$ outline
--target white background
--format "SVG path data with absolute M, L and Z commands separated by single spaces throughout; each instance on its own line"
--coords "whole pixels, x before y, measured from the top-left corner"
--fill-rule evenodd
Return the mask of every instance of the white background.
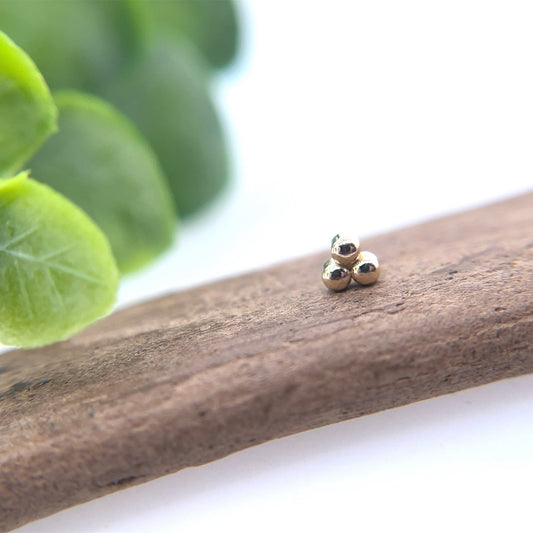
M 337 231 L 365 236 L 522 192 L 533 186 L 533 3 L 508 1 L 274 1 L 240 3 L 243 31 L 241 60 L 217 82 L 216 93 L 232 143 L 235 180 L 225 196 L 194 219 L 183 223 L 177 246 L 150 269 L 125 281 L 121 290 L 122 305 L 325 248 Z M 82 533 L 329 531 L 533 531 L 532 498 L 533 460 L 533 376 L 526 376 L 285 438 L 79 506 L 20 529 L 25 533 Z

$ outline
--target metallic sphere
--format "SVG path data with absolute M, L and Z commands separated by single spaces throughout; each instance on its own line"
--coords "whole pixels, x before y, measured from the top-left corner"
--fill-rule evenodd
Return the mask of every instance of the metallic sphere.
M 330 259 L 323 265 L 322 278 L 325 285 L 330 289 L 336 291 L 341 291 L 347 288 L 351 281 L 351 274 L 348 269 L 340 265 L 332 259 Z
M 339 234 L 332 239 L 331 250 L 331 255 L 334 260 L 345 268 L 351 269 L 357 260 L 360 250 L 360 243 L 358 238 L 347 238 Z
M 360 285 L 369 285 L 376 282 L 378 280 L 380 273 L 380 267 L 378 259 L 372 252 L 364 251 L 359 254 L 357 261 L 353 267 L 352 274 L 353 279 Z

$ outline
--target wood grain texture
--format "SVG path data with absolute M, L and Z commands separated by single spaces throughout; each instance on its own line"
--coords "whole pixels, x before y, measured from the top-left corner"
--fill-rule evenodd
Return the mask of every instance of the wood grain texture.
M 108 317 L 71 340 L 40 349 L 0 354 L 0 531 L 6 531 L 75 504 L 193 465 L 198 465 L 267 440 L 492 381 L 533 371 L 532 283 L 533 277 L 533 193 L 504 202 L 364 240 L 364 248 L 376 252 L 382 264 L 382 278 L 376 286 L 332 294 L 323 287 L 319 274 L 327 252 L 141 304 Z

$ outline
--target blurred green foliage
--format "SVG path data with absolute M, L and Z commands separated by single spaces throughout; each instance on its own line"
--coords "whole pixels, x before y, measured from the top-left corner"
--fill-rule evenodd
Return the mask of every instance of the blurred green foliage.
M 0 28 L 13 38 L 35 61 L 52 89 L 78 89 L 109 98 L 132 118 L 151 145 L 171 186 L 177 211 L 184 216 L 196 211 L 216 196 L 228 180 L 227 149 L 222 128 L 210 96 L 211 75 L 217 68 L 229 65 L 237 52 L 238 26 L 234 2 L 228 0 L 0 0 Z
M 205 66 L 198 54 L 187 42 L 178 43 L 168 39 L 154 39 L 144 50 L 140 57 L 111 84 L 106 95 L 115 105 L 134 120 L 151 144 L 159 158 L 172 190 L 178 212 L 183 216 L 192 213 L 219 192 L 227 181 L 228 169 L 226 144 L 219 119 L 209 94 Z
M 215 70 L 230 63 L 236 52 L 238 36 L 237 19 L 232 0 L 0 0 L 0 27 L 13 41 L 0 31 L 0 177 L 0 226 L 0 342 L 21 346 L 32 346 L 64 339 L 111 309 L 117 289 L 118 269 L 122 274 L 142 267 L 171 244 L 176 228 L 176 209 L 184 216 L 196 211 L 216 196 L 228 180 L 228 156 L 223 130 L 209 91 Z M 45 185 L 28 178 L 27 173 L 6 177 L 28 165 Z M 48 86 L 56 90 L 52 99 Z M 114 102 L 116 109 L 102 97 Z
M 31 56 L 49 85 L 53 89 L 69 88 L 97 92 L 103 83 L 121 69 L 135 51 L 137 40 L 134 20 L 125 0 L 0 0 L 0 28 Z
M 0 125 L 0 176 L 16 171 L 40 145 L 46 137 L 56 129 L 57 110 L 46 84 L 32 60 L 4 34 L 0 31 L 0 110 L 1 114 Z
M 233 3 L 228 0 L 129 0 L 132 10 L 135 14 L 137 23 L 140 31 L 148 41 L 164 33 L 168 36 L 186 37 L 212 67 L 217 68 L 226 66 L 232 61 L 236 54 L 238 41 L 238 26 L 236 13 Z
M 171 244 L 176 226 L 175 214 L 170 192 L 153 152 L 132 123 L 104 101 L 96 97 L 70 91 L 53 94 L 59 111 L 59 133 L 49 139 L 29 164 L 35 176 L 63 194 L 85 210 L 108 236 L 121 273 L 133 271 L 145 265 Z

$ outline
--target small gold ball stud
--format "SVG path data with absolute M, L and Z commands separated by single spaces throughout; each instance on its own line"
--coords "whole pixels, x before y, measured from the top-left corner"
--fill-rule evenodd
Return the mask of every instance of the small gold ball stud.
M 322 272 L 322 278 L 326 287 L 332 290 L 341 291 L 347 288 L 351 281 L 351 274 L 350 270 L 342 266 L 332 259 L 330 259 L 324 264 Z
M 380 267 L 378 259 L 372 252 L 366 251 L 362 251 L 359 255 L 355 264 L 352 269 L 352 277 L 359 285 L 369 285 L 376 282 L 378 280 L 380 273 Z
M 360 243 L 358 238 L 348 238 L 338 234 L 332 239 L 331 248 L 331 255 L 334 260 L 345 268 L 352 268 L 357 260 L 360 250 Z

